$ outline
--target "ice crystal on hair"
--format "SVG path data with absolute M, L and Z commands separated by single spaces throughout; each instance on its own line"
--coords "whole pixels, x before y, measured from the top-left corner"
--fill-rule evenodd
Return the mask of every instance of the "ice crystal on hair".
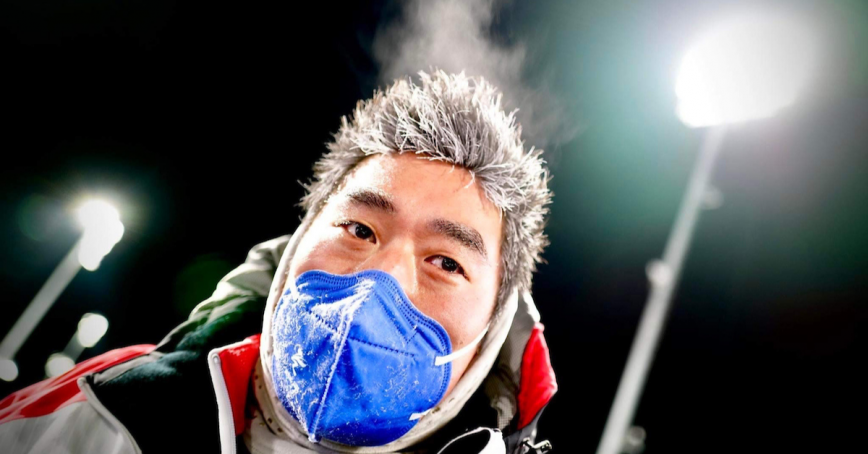
M 314 179 L 306 187 L 308 192 L 301 203 L 308 212 L 317 212 L 351 170 L 366 157 L 372 155 L 411 152 L 432 160 L 447 162 L 467 169 L 492 203 L 501 210 L 504 221 L 501 255 L 502 274 L 498 300 L 499 306 L 513 290 L 529 290 L 532 275 L 548 241 L 543 231 L 551 196 L 548 186 L 549 174 L 541 155 L 542 150 L 531 148 L 527 151 L 521 139 L 521 126 L 515 122 L 515 110 L 507 114 L 502 108 L 500 91 L 483 79 L 436 71 L 430 74 L 419 72 L 421 84 L 417 84 L 410 78 L 398 80 L 384 90 L 376 90 L 371 99 L 359 101 L 351 116 L 342 118 L 340 127 L 328 144 L 328 152 L 314 165 Z

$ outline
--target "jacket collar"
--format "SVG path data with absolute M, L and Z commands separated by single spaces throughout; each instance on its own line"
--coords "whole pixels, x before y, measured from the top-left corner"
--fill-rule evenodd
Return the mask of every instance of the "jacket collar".
M 235 453 L 235 437 L 243 433 L 245 425 L 245 408 L 252 375 L 259 357 L 260 339 L 261 335 L 257 334 L 242 341 L 212 350 L 208 355 L 212 381 L 217 399 L 222 452 L 226 454 Z M 539 413 L 546 406 L 557 390 L 557 384 L 550 360 L 548 348 L 543 334 L 544 326 L 540 323 L 536 323 L 524 348 L 521 363 L 521 382 L 516 396 L 517 404 L 517 420 L 514 424 L 516 429 L 520 431 L 538 419 Z
M 255 364 L 259 357 L 260 334 L 248 337 L 243 341 L 212 350 L 208 356 L 209 367 L 218 405 L 218 417 L 220 429 L 221 445 L 225 454 L 227 444 L 231 444 L 233 448 L 230 452 L 234 452 L 235 437 L 243 432 L 245 421 L 244 409 L 247 401 L 247 393 Z

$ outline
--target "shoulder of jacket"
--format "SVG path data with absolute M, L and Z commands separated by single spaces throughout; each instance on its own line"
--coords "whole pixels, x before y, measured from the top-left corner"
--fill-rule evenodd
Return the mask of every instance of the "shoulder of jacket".
M 47 379 L 24 388 L 8 396 L 0 402 L 0 424 L 26 418 L 35 418 L 53 413 L 69 405 L 87 400 L 86 396 L 78 386 L 78 379 L 86 375 L 98 372 L 136 357 L 153 351 L 154 345 L 136 345 L 111 351 L 79 363 L 69 371 L 59 376 Z

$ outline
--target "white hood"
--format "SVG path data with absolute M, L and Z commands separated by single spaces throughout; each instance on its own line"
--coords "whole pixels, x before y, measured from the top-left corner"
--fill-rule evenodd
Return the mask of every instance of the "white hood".
M 212 298 L 199 305 L 193 312 L 209 309 L 228 294 L 242 292 L 246 294 L 268 295 L 264 313 L 262 334 L 260 344 L 260 363 L 257 368 L 263 375 L 258 381 L 263 387 L 255 386 L 256 397 L 273 433 L 281 433 L 299 446 L 317 452 L 368 453 L 387 453 L 406 449 L 433 434 L 454 418 L 481 385 L 498 415 L 498 428 L 503 430 L 515 416 L 517 411 L 516 396 L 519 388 L 522 357 L 532 330 L 540 317 L 529 294 L 521 295 L 513 294 L 493 316 L 489 330 L 480 343 L 480 351 L 458 383 L 444 401 L 421 419 L 417 425 L 401 438 L 386 445 L 374 447 L 352 447 L 323 439 L 317 444 L 310 442 L 301 425 L 290 415 L 277 398 L 272 384 L 270 367 L 273 344 L 270 329 L 274 309 L 285 286 L 291 259 L 301 238 L 311 223 L 315 213 L 309 213 L 292 236 L 285 236 L 260 244 L 252 249 L 246 262 L 221 280 Z

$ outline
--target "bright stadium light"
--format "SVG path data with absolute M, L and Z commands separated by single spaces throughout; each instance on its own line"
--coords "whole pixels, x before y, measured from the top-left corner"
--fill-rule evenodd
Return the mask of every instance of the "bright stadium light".
M 18 368 L 16 363 L 12 359 L 4 358 L 0 358 L 0 380 L 8 382 L 12 382 L 17 378 L 18 374 Z
M 75 363 L 73 359 L 63 353 L 53 353 L 48 359 L 45 365 L 45 372 L 47 377 L 56 377 L 70 370 L 74 367 Z
M 793 103 L 810 79 L 815 62 L 817 45 L 810 30 L 791 15 L 759 13 L 730 16 L 712 27 L 689 49 L 681 66 L 675 89 L 678 100 L 677 115 L 688 127 L 709 127 L 699 152 L 661 260 L 653 260 L 646 269 L 650 285 L 650 290 L 596 454 L 618 454 L 630 448 L 631 442 L 629 429 L 668 314 L 701 209 L 718 207 L 723 199 L 720 191 L 708 184 L 728 124 L 770 117 Z
M 770 117 L 794 102 L 808 81 L 814 69 L 816 57 L 816 42 L 811 29 L 794 17 L 770 13 L 734 15 L 717 23 L 698 39 L 684 56 L 676 81 L 677 111 L 679 118 L 690 127 L 712 126 Z
M 108 327 L 108 321 L 104 316 L 92 313 L 88 313 L 83 316 L 78 325 L 78 329 L 76 333 L 76 338 L 83 348 L 90 348 L 97 344 L 107 331 Z
M 82 205 L 78 211 L 78 219 L 84 229 L 78 256 L 81 266 L 90 271 L 96 270 L 104 256 L 108 254 L 116 243 L 123 237 L 124 227 L 120 219 L 118 211 L 111 205 L 101 200 L 91 200 Z
M 97 270 L 101 261 L 121 239 L 125 230 L 116 208 L 104 201 L 95 199 L 87 201 L 80 206 L 77 213 L 79 222 L 83 228 L 83 234 L 52 273 L 22 314 L 0 343 L 0 380 L 4 377 L 17 377 L 17 367 L 13 360 L 18 351 L 56 300 L 82 267 L 90 271 Z M 100 330 L 90 330 L 95 333 Z M 104 330 L 97 338 L 102 336 Z

